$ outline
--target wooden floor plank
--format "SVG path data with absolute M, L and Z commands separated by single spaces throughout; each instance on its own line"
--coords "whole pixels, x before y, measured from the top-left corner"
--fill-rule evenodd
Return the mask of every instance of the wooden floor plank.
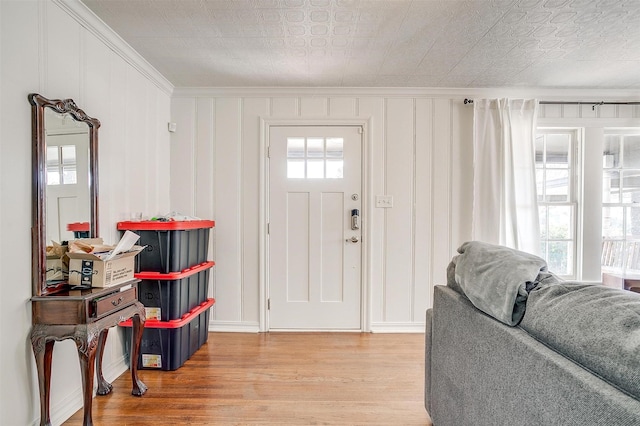
M 141 398 L 130 396 L 131 383 L 128 371 L 114 381 L 111 395 L 95 397 L 93 404 L 94 425 L 261 425 L 432 425 L 423 405 L 424 391 L 424 334 L 319 333 L 210 333 L 207 342 L 177 371 L 141 370 L 140 376 L 150 390 Z M 83 424 L 81 409 L 64 424 L 70 426 Z

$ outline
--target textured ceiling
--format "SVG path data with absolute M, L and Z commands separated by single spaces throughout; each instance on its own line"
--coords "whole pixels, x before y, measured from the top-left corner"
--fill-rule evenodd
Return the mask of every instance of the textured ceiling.
M 447 87 L 470 88 L 497 87 L 640 89 L 640 0 L 217 0 L 81 0 L 177 87 L 318 87 Z

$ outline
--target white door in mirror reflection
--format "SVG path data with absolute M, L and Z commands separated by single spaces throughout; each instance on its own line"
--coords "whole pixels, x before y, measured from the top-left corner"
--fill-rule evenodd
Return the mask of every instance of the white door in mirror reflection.
M 361 228 L 352 226 L 352 211 L 361 211 L 361 161 L 362 139 L 358 126 L 273 126 L 270 130 L 269 187 L 269 297 L 270 301 L 269 322 L 270 329 L 341 330 L 357 330 L 361 328 Z
M 47 245 L 53 241 L 58 242 L 74 239 L 73 231 L 67 231 L 68 224 L 78 222 L 88 222 L 90 215 L 90 205 L 88 173 L 88 133 L 78 134 L 50 134 L 46 136 L 47 146 L 47 221 L 46 225 L 47 239 Z

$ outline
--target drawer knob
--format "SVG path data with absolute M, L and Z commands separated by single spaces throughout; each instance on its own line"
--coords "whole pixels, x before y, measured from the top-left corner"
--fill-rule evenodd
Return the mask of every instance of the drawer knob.
M 120 297 L 116 300 L 112 300 L 111 302 L 113 306 L 117 306 L 125 299 L 122 296 Z

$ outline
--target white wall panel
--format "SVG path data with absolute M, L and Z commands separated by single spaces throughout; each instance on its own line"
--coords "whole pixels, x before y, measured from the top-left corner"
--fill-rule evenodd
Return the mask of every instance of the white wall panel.
M 412 306 L 411 302 L 413 273 L 413 246 L 414 240 L 413 217 L 414 113 L 414 99 L 393 99 L 386 100 L 385 156 L 387 173 L 385 182 L 386 194 L 393 197 L 393 207 L 385 209 L 385 260 L 384 287 L 385 301 L 383 322 L 410 322 Z
M 195 124 L 196 128 L 194 154 L 195 169 L 194 186 L 195 208 L 193 214 L 197 217 L 208 220 L 213 219 L 214 199 L 214 171 L 213 167 L 214 151 L 214 147 L 211 142 L 213 138 L 214 132 L 213 120 L 214 114 L 214 103 L 212 99 L 208 98 L 200 98 L 196 100 L 196 120 Z
M 291 117 L 299 115 L 299 99 L 290 97 L 275 97 L 271 99 L 271 113 L 273 117 Z
M 123 171 L 127 176 L 128 182 L 146 182 L 148 164 L 144 161 L 148 152 L 147 140 L 145 136 L 146 124 L 146 90 L 145 79 L 136 70 L 128 69 L 127 74 L 127 96 L 125 101 L 129 107 L 125 123 L 127 144 L 125 148 L 126 155 L 121 159 L 124 166 Z M 140 212 L 147 214 L 147 201 L 148 193 L 146 185 L 126 185 L 122 189 L 125 193 L 128 217 L 135 212 Z
M 171 134 L 170 156 L 171 160 L 170 172 L 171 192 L 170 190 L 171 209 L 189 215 L 194 214 L 195 206 L 195 177 L 193 171 L 193 165 L 195 161 L 195 138 L 197 121 L 196 116 L 196 108 L 197 100 L 192 98 L 178 98 L 171 101 L 171 122 L 175 123 L 177 127 L 176 132 Z M 208 120 L 214 120 L 213 114 Z
M 260 235 L 260 165 L 261 161 L 260 152 L 260 129 L 256 124 L 261 118 L 270 115 L 270 98 L 245 98 L 243 101 L 242 116 L 242 173 L 243 177 L 242 188 L 243 205 L 242 216 L 242 275 L 243 297 L 242 302 L 243 322 L 257 325 L 259 321 L 260 267 L 259 239 Z
M 446 284 L 446 268 L 456 247 L 452 245 L 451 236 L 452 231 L 451 216 L 452 197 L 451 178 L 452 169 L 451 146 L 452 142 L 451 137 L 452 128 L 456 125 L 460 125 L 464 123 L 452 123 L 451 100 L 445 99 L 435 99 L 434 104 L 434 116 L 433 120 L 434 146 L 432 168 L 433 172 L 431 184 L 433 193 L 432 214 L 432 260 L 434 267 L 432 271 L 432 284 Z
M 462 126 L 454 125 L 450 128 L 452 132 L 451 173 L 451 234 L 452 250 L 456 250 L 462 243 L 471 239 L 473 196 L 473 131 L 472 126 Z M 454 102 L 452 106 L 452 123 L 473 123 L 473 109 L 467 107 L 460 102 Z
M 109 73 L 110 86 L 109 90 L 110 96 L 106 99 L 109 109 L 109 114 L 103 118 L 98 117 L 101 121 L 99 137 L 100 148 L 99 163 L 101 204 L 100 209 L 100 231 L 106 241 L 114 241 L 117 237 L 116 230 L 112 229 L 112 223 L 130 219 L 129 208 L 126 198 L 126 191 L 121 190 L 127 186 L 127 177 L 123 161 L 124 153 L 126 153 L 127 129 L 124 124 L 127 120 L 128 110 L 133 106 L 126 104 L 127 88 L 127 64 L 122 58 L 112 54 L 110 58 L 110 67 L 104 70 Z
M 414 255 L 413 264 L 414 268 L 413 275 L 413 309 L 411 321 L 416 322 L 423 322 L 424 312 L 431 304 L 431 271 L 433 267 L 431 263 L 432 238 L 431 231 L 432 197 L 431 187 L 432 179 L 433 133 L 433 99 L 417 99 L 415 107 L 415 155 L 414 162 L 415 166 L 414 183 Z
M 356 110 L 357 101 L 356 98 L 346 97 L 334 97 L 329 99 L 329 116 L 334 117 L 352 117 L 357 115 Z
M 300 100 L 300 115 L 303 117 L 323 117 L 327 116 L 328 112 L 328 98 L 321 96 L 316 97 L 302 97 Z
M 215 303 L 213 319 L 223 321 L 241 321 L 243 316 L 242 307 L 243 288 L 242 283 L 242 240 L 241 236 L 242 210 L 242 165 L 241 98 L 220 98 L 215 101 L 214 145 L 215 201 L 214 218 L 216 222 L 216 244 L 215 255 L 216 281 L 214 291 Z

